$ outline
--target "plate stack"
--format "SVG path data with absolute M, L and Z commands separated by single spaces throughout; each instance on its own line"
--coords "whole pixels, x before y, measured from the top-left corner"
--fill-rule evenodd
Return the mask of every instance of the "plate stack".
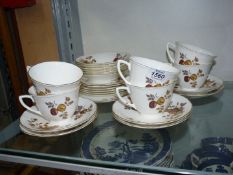
M 233 138 L 227 137 L 206 137 L 208 138 L 203 138 L 201 141 L 201 147 L 195 149 L 190 153 L 189 153 L 186 158 L 182 163 L 180 168 L 194 170 L 205 171 L 213 173 L 228 173 L 232 174 L 233 172 L 233 142 Z
M 121 124 L 117 122 L 113 121 L 108 121 L 94 128 L 84 137 L 81 149 L 81 156 L 88 159 L 94 159 L 122 163 L 137 164 L 154 166 L 169 167 L 173 167 L 174 165 L 170 135 L 165 129 L 157 130 L 152 130 L 132 128 Z
M 169 106 L 165 111 L 155 115 L 145 115 L 139 112 L 133 108 L 127 106 L 123 104 L 118 100 L 113 104 L 112 109 L 113 117 L 118 121 L 123 124 L 133 127 L 137 128 L 152 129 L 164 128 L 176 125 L 181 123 L 185 121 L 190 118 L 191 114 L 192 107 L 192 103 L 186 98 L 178 94 L 174 93 L 171 101 Z M 128 95 L 122 98 L 128 103 L 130 103 L 131 99 Z
M 109 52 L 105 53 L 101 53 L 95 54 L 88 56 L 82 56 L 76 59 L 76 65 L 80 68 L 81 68 L 84 74 L 83 76 L 82 83 L 80 90 L 80 95 L 85 98 L 89 98 L 95 102 L 100 103 L 115 101 L 117 99 L 116 96 L 115 91 L 116 87 L 120 86 L 124 83 L 123 82 L 119 77 L 116 66 L 117 64 L 117 60 L 121 59 L 122 60 L 129 60 L 130 55 L 127 53 L 122 53 Z M 124 67 L 122 66 L 121 70 L 123 71 L 125 75 L 127 75 L 126 66 Z

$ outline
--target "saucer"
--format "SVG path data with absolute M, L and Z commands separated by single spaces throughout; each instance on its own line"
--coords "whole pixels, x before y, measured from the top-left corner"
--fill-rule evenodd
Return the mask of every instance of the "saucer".
M 150 126 L 150 128 L 165 127 L 167 124 L 182 121 L 182 119 L 186 120 L 189 116 L 191 112 L 192 106 L 191 102 L 186 98 L 182 96 L 177 94 L 173 94 L 172 99 L 170 105 L 166 111 L 158 114 L 152 115 L 143 115 L 134 109 L 126 106 L 121 103 L 120 101 L 116 101 L 113 105 L 112 108 L 113 114 L 121 121 L 133 124 L 136 126 L 140 126 L 146 127 Z M 125 100 L 129 100 L 127 96 L 124 96 Z
M 185 96 L 195 97 L 208 96 L 216 94 L 222 90 L 224 86 L 223 84 L 223 80 L 215 76 L 211 75 L 209 75 L 205 83 L 201 88 L 197 89 L 182 89 L 178 84 L 174 89 L 174 91 L 179 94 L 181 94 Z
M 64 124 L 53 122 L 54 121 L 49 122 L 42 117 L 27 110 L 21 115 L 20 120 L 20 124 L 25 128 L 33 132 L 39 132 L 48 133 L 61 131 L 69 129 L 77 126 L 82 124 L 86 122 L 96 114 L 97 110 L 97 105 L 92 101 L 91 100 L 80 97 L 78 103 L 78 107 L 71 119 L 67 122 L 64 122 Z M 37 108 L 34 105 L 33 108 Z
M 125 121 L 120 118 L 115 114 L 113 112 L 113 117 L 119 122 L 128 126 L 137 128 L 148 129 L 156 129 L 165 128 L 180 124 L 181 123 L 185 121 L 191 117 L 191 113 L 188 114 L 181 119 L 177 121 L 165 124 L 152 125 L 146 124 L 139 124 L 131 123 L 127 121 Z
M 223 150 L 214 149 L 211 147 L 208 147 L 204 148 L 198 148 L 194 150 L 186 156 L 186 158 L 181 164 L 180 168 L 185 169 L 194 170 L 198 170 L 212 172 L 225 172 L 225 173 L 230 170 L 231 171 L 227 173 L 232 173 L 232 169 L 230 168 L 230 164 L 231 164 L 233 160 L 231 155 L 227 154 L 228 153 L 221 151 Z
M 36 132 L 38 131 L 32 132 L 34 131 L 29 130 L 22 125 L 21 124 L 19 125 L 22 132 L 26 134 L 31 136 L 44 137 L 53 137 L 60 136 L 73 133 L 74 132 L 75 132 L 84 128 L 90 124 L 96 119 L 97 115 L 97 114 L 94 115 L 90 117 L 92 118 L 88 118 L 90 119 L 84 123 L 83 123 L 80 125 L 78 125 L 70 129 L 65 130 L 61 131 L 53 132 L 46 132 L 48 133 L 42 132 Z
M 89 99 L 97 103 L 106 103 L 114 101 L 118 100 L 117 99 L 117 98 L 115 94 L 103 95 L 99 95 L 93 96 L 95 95 L 84 94 L 80 93 L 80 95 L 81 97 Z
M 82 157 L 89 159 L 95 159 L 99 160 L 115 162 L 136 164 L 151 165 L 157 165 L 163 162 L 171 152 L 171 140 L 168 131 L 164 129 L 158 130 L 148 130 L 144 129 L 130 128 L 126 126 L 113 121 L 109 121 L 93 129 L 83 138 L 83 142 L 81 148 L 81 153 Z
M 99 65 L 106 65 L 110 64 L 111 65 L 117 61 L 119 59 L 128 60 L 130 58 L 130 54 L 125 52 L 103 52 L 101 53 L 96 53 L 91 55 L 78 57 L 76 60 L 77 65 L 78 64 L 85 65 L 87 67 L 97 67 L 97 69 Z

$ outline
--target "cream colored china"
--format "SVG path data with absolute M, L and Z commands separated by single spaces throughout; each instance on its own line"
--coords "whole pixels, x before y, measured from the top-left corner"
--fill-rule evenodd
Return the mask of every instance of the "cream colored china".
M 84 75 L 82 82 L 83 80 L 86 83 L 93 84 L 97 85 L 95 84 L 102 84 L 109 83 L 117 81 L 119 77 L 117 73 L 115 74 L 110 73 L 108 74 L 103 74 L 99 75 L 101 74 L 95 75 Z
M 53 132 L 44 133 L 38 132 L 34 132 L 30 130 L 29 130 L 26 128 L 21 124 L 19 125 L 22 132 L 28 135 L 40 137 L 54 137 L 70 134 L 80 130 L 84 128 L 89 125 L 96 119 L 97 115 L 92 115 L 90 119 L 84 123 L 80 125 L 78 125 L 70 129 L 61 131 Z
M 117 97 L 115 93 L 113 94 L 106 94 L 96 95 L 88 94 L 80 93 L 80 95 L 81 97 L 89 99 L 97 103 L 106 103 L 114 101 L 118 100 L 117 99 Z
M 187 97 L 190 98 L 194 99 L 206 97 L 215 95 L 219 93 L 224 89 L 224 85 L 221 86 L 217 89 L 207 92 L 202 93 L 194 92 L 189 92 L 191 91 L 187 92 L 179 92 L 179 94 Z
M 128 53 L 105 52 L 104 52 L 103 53 L 99 53 L 93 54 L 89 56 L 82 56 L 76 59 L 76 64 L 83 70 L 84 76 L 83 82 L 90 84 L 100 84 L 111 83 L 119 79 L 119 77 L 116 66 L 117 62 L 119 59 L 128 60 L 130 56 Z M 127 74 L 128 73 L 124 70 L 127 68 L 122 67 L 121 70 L 125 73 L 123 74 Z
M 205 95 L 212 92 L 213 91 L 220 89 L 223 85 L 223 80 L 222 80 L 219 78 L 213 75 L 209 74 L 207 79 L 203 85 L 199 88 L 194 90 L 193 89 L 189 90 L 191 89 L 182 89 L 182 87 L 181 86 L 177 84 L 174 89 L 175 92 L 181 94 L 185 94 L 196 95 L 201 94 Z
M 192 105 L 190 101 L 186 98 L 182 96 L 174 93 L 170 104 L 168 108 L 163 112 L 157 114 L 151 115 L 144 115 L 134 109 L 127 106 L 123 104 L 118 100 L 113 104 L 112 108 L 113 114 L 117 117 L 115 117 L 118 121 L 133 125 L 135 127 L 148 128 L 152 129 L 153 128 L 161 128 L 175 125 L 184 121 L 189 118 L 192 109 Z M 128 96 L 125 96 L 124 99 L 130 103 L 130 100 Z
M 83 89 L 79 92 L 82 93 L 83 93 L 95 95 L 95 94 L 98 95 L 99 94 L 100 95 L 111 94 L 115 94 L 115 89 L 102 91 L 91 90 L 87 90 Z
M 22 106 L 28 110 L 36 114 L 41 116 L 46 120 L 49 122 L 51 121 L 62 122 L 69 122 L 75 111 L 78 106 L 79 94 L 79 90 L 77 89 L 72 90 L 65 92 L 61 94 L 52 95 L 40 96 L 36 95 L 36 90 L 35 92 L 34 86 L 31 86 L 28 91 L 33 93 L 30 95 L 21 95 L 19 96 L 19 100 Z M 29 99 L 34 103 L 35 101 L 37 109 L 34 109 L 28 106 L 24 101 L 24 99 Z
M 174 66 L 180 70 L 180 72 L 178 78 L 178 83 L 180 87 L 184 90 L 191 91 L 201 88 L 204 84 L 210 72 L 213 65 L 211 64 L 190 65 L 184 65 L 176 64 L 175 62 Z
M 88 121 L 94 115 L 96 115 L 97 111 L 97 105 L 92 101 L 88 99 L 83 98 L 79 98 L 78 106 L 75 111 L 69 122 L 58 123 L 53 121 L 49 122 L 39 115 L 33 113 L 27 110 L 21 115 L 20 120 L 20 124 L 26 128 L 26 129 L 31 131 L 34 132 L 41 132 L 48 133 L 66 130 L 75 127 L 84 123 Z M 33 109 L 36 109 L 36 106 L 32 106 Z
M 172 64 L 173 63 L 189 65 L 206 64 L 211 64 L 216 61 L 215 60 L 216 56 L 214 54 L 207 50 L 200 48 L 196 46 L 180 42 L 176 41 L 175 42 L 175 43 L 168 42 L 167 45 L 166 52 L 167 50 L 168 57 Z M 172 50 L 175 54 L 174 58 L 170 53 L 170 50 Z
M 130 56 L 130 54 L 121 52 L 103 52 L 101 53 L 97 53 L 86 56 L 82 56 L 76 59 L 76 63 L 82 65 L 84 65 L 86 67 L 91 67 L 104 66 L 106 65 L 111 66 L 115 65 L 118 60 L 128 60 Z
M 93 84 L 82 81 L 82 83 L 81 87 L 90 88 L 97 89 L 95 88 L 99 89 L 98 88 L 100 89 L 109 88 L 114 88 L 123 84 L 124 84 L 123 80 L 121 79 L 116 80 L 118 81 L 114 81 L 110 83 L 98 84 Z
M 43 62 L 30 67 L 29 65 L 28 68 L 28 73 L 36 89 L 38 95 L 59 94 L 69 90 L 74 89 L 80 85 L 80 82 L 83 75 L 83 73 L 81 69 L 74 65 L 69 63 L 58 61 L 50 61 L 48 62 Z
M 150 115 L 154 115 L 162 112 L 166 110 L 169 105 L 172 98 L 174 86 L 175 86 L 175 82 L 170 84 L 159 87 L 140 87 L 131 85 L 127 85 L 127 87 L 118 87 L 116 88 L 116 92 L 117 96 L 122 103 L 126 105 L 135 109 L 142 114 L 142 116 Z M 127 101 L 125 98 L 121 96 L 120 91 L 123 91 L 121 90 L 125 90 L 128 92 L 132 102 Z
M 181 119 L 174 122 L 166 123 L 167 124 L 155 125 L 151 125 L 139 124 L 133 123 L 126 121 L 122 120 L 120 117 L 115 114 L 113 114 L 113 117 L 119 122 L 128 126 L 135 127 L 135 128 L 150 129 L 158 129 L 171 127 L 179 124 L 182 123 L 187 120 L 191 117 L 191 113 L 188 114 Z
M 171 82 L 176 81 L 179 71 L 178 69 L 169 64 L 146 58 L 138 57 L 131 57 L 129 62 L 122 60 L 117 61 L 117 66 L 118 72 L 121 77 L 124 81 L 125 83 L 142 87 L 149 86 L 154 86 L 158 84 L 162 85 Z M 127 65 L 129 72 L 130 80 L 128 81 L 125 76 L 122 72 L 120 68 L 121 68 L 121 64 Z

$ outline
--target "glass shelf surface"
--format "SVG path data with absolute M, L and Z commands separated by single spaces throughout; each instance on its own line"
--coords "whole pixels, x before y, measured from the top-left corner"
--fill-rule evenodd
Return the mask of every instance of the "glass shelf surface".
M 4 160 L 4 155 L 10 155 L 22 157 L 29 157 L 35 159 L 47 160 L 64 163 L 70 163 L 114 169 L 138 171 L 150 173 L 172 173 L 174 172 L 182 174 L 188 173 L 193 174 L 204 173 L 197 171 L 190 171 L 180 167 L 182 163 L 186 158 L 186 156 L 196 149 L 201 147 L 201 140 L 208 137 L 228 137 L 233 138 L 233 129 L 232 125 L 233 121 L 233 106 L 232 108 L 233 100 L 233 82 L 224 82 L 224 89 L 219 94 L 203 98 L 189 99 L 193 106 L 190 119 L 180 124 L 167 128 L 166 129 L 170 136 L 172 143 L 172 151 L 174 155 L 174 160 L 175 166 L 172 168 L 167 168 L 154 166 L 140 165 L 134 165 L 126 163 L 120 163 L 108 161 L 94 160 L 82 158 L 80 152 L 83 138 L 94 128 L 108 121 L 112 121 L 118 123 L 112 116 L 112 103 L 108 103 L 98 104 L 98 117 L 94 122 L 85 128 L 76 132 L 64 136 L 44 138 L 29 136 L 21 132 L 18 127 L 19 121 L 17 120 L 11 123 L 5 128 L 3 128 L 0 134 L 1 147 L 0 148 L 1 159 Z M 128 132 L 135 131 L 135 130 L 128 126 Z

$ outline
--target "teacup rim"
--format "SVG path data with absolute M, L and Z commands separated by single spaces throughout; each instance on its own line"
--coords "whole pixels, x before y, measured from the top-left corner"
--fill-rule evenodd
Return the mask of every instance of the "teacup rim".
M 156 69 L 158 70 L 167 72 L 173 74 L 179 74 L 180 71 L 170 63 L 168 63 L 156 60 L 157 59 L 152 59 L 144 57 L 138 56 L 132 56 L 128 59 L 134 62 L 135 64 L 145 67 L 152 69 Z M 172 67 L 170 68 L 174 70 L 173 72 L 167 70 L 163 70 L 158 68 L 150 67 L 146 65 L 139 63 L 133 60 L 131 60 L 135 58 L 142 58 L 147 60 L 156 62 L 160 64 L 164 64 L 166 66 Z
M 175 41 L 176 44 L 181 46 L 193 52 L 199 53 L 207 55 L 211 57 L 215 57 L 213 58 L 214 60 L 217 56 L 217 55 L 210 51 L 206 49 L 204 49 L 195 45 L 186 43 L 179 41 Z M 199 50 L 194 50 L 191 48 L 189 47 L 194 47 L 198 49 Z
M 43 61 L 45 62 L 41 62 L 34 65 L 30 66 L 29 70 L 27 71 L 29 76 L 30 77 L 32 81 L 36 82 L 36 83 L 48 86 L 52 86 L 54 87 L 61 86 L 65 86 L 74 84 L 78 82 L 82 79 L 83 75 L 83 73 L 82 69 L 75 65 L 74 64 L 62 61 Z M 75 81 L 69 83 L 57 84 L 52 84 L 46 83 L 36 80 L 33 78 L 32 77 L 30 74 L 30 72 L 33 68 L 33 67 L 37 66 L 41 64 L 45 64 L 47 63 L 52 63 L 65 64 L 69 64 L 69 65 L 77 67 L 80 72 L 81 75 L 80 75 L 79 79 L 78 79 Z
M 33 81 L 39 84 L 48 86 L 52 87 L 50 86 L 55 87 L 62 87 L 75 84 L 82 80 L 83 76 L 83 74 L 80 79 L 74 82 L 70 83 L 63 84 L 59 85 L 49 84 L 38 81 L 30 77 L 32 81 Z

